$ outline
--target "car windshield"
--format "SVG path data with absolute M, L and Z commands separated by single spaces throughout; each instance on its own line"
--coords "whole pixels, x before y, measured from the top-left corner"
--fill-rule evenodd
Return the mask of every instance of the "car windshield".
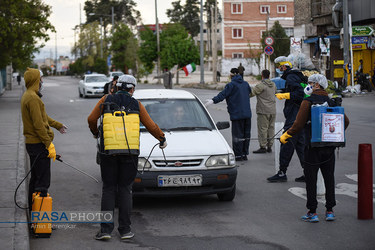
M 88 83 L 99 82 L 105 82 L 109 80 L 104 76 L 87 76 L 86 78 L 86 82 Z
M 145 107 L 150 116 L 153 120 L 162 130 L 167 131 L 176 131 L 199 130 L 210 130 L 214 129 L 214 125 L 211 120 L 206 111 L 200 103 L 195 99 L 150 99 L 144 100 L 140 99 L 141 102 Z M 141 125 L 141 129 L 145 129 L 143 125 Z

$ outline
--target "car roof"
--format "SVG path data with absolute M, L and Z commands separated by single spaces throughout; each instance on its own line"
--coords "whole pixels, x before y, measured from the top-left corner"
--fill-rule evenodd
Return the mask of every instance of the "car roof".
M 85 78 L 87 76 L 106 76 L 103 74 L 85 74 Z
M 133 93 L 135 98 L 144 99 L 193 99 L 197 98 L 191 93 L 185 90 L 181 90 L 163 89 L 140 89 L 142 90 L 137 90 Z

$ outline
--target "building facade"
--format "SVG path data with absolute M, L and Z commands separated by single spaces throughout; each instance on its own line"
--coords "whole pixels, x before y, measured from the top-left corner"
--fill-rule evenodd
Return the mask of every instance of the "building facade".
M 223 0 L 223 19 L 222 23 L 223 57 L 229 59 L 252 58 L 262 49 L 261 42 L 262 35 L 267 29 L 271 29 L 275 21 L 278 21 L 285 30 L 288 36 L 293 36 L 294 30 L 294 0 Z
M 305 55 L 312 58 L 316 52 L 317 41 L 321 35 L 327 32 L 330 40 L 330 55 L 327 62 L 325 73 L 328 79 L 341 82 L 344 74 L 343 67 L 343 41 L 342 37 L 343 31 L 343 1 L 347 1 L 348 5 L 348 12 L 351 16 L 353 26 L 369 26 L 375 29 L 375 1 L 371 0 L 295 0 L 295 37 L 299 37 L 303 40 L 302 51 Z M 375 42 L 374 35 L 358 37 L 352 38 L 353 46 L 353 67 L 354 71 L 358 68 L 360 59 L 364 60 L 363 72 L 373 75 L 372 71 L 375 61 Z M 318 51 L 314 64 L 321 70 L 321 56 Z M 370 41 L 358 47 L 357 41 Z M 374 46 L 369 46 L 372 39 Z

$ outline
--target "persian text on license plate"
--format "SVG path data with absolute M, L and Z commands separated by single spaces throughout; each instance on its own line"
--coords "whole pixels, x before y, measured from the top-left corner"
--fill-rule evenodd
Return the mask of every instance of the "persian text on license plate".
M 159 175 L 158 178 L 158 186 L 161 187 L 169 187 L 188 186 L 202 186 L 202 175 L 179 175 L 167 176 Z

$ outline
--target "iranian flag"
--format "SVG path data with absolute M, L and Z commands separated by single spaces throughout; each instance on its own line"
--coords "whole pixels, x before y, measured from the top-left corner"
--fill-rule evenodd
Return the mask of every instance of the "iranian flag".
M 192 64 L 189 64 L 185 66 L 182 68 L 184 71 L 187 77 L 189 74 L 190 73 L 191 73 L 195 71 L 196 69 L 196 65 L 194 63 L 190 63 Z

